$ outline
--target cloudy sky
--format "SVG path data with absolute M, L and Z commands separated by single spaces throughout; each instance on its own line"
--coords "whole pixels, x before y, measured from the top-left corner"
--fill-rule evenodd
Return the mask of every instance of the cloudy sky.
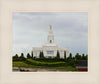
M 88 13 L 44 13 L 24 12 L 14 12 L 13 15 L 13 55 L 22 53 L 23 52 L 26 56 L 26 53 L 31 52 L 33 46 L 34 47 L 42 47 L 43 44 L 47 43 L 47 38 L 49 31 L 50 30 L 49 25 L 52 25 L 53 28 L 52 28 L 56 44 L 62 47 L 68 48 L 69 49 L 69 53 L 71 52 L 73 56 L 77 53 L 82 54 L 88 54 L 88 44 L 87 46 L 88 40 Z

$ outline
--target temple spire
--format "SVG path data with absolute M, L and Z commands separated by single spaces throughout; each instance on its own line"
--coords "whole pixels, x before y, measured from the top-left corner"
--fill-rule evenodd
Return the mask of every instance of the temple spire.
M 52 25 L 50 25 L 50 30 L 52 30 Z
M 48 43 L 54 43 L 54 37 L 52 29 L 52 25 L 48 25 L 50 26 L 50 29 L 48 37 Z

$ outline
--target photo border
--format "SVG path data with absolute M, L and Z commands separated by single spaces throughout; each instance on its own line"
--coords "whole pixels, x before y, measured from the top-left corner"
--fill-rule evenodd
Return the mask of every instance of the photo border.
M 0 80 L 1 84 L 20 84 L 18 83 L 25 84 L 48 84 L 46 83 L 51 84 L 73 84 L 99 84 L 100 82 L 100 61 L 99 63 L 100 56 L 99 49 L 100 47 L 98 46 L 100 42 L 99 34 L 100 28 L 99 30 L 100 24 L 99 26 L 100 16 L 100 1 L 98 0 L 62 0 L 64 1 L 58 0 L 46 0 L 48 1 L 42 0 L 19 0 L 1 0 L 0 3 L 1 4 L 0 9 L 1 9 L 0 20 L 1 25 L 0 26 L 0 51 L 3 51 L 1 52 L 0 53 Z M 17 72 L 12 72 L 12 42 L 12 34 L 13 36 L 12 27 L 12 13 L 15 12 L 88 12 L 88 66 L 88 72 L 21 72 L 23 73 Z

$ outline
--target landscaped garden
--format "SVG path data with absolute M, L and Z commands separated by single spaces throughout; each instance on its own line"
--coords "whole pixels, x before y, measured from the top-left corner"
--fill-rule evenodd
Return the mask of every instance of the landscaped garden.
M 72 56 L 71 52 L 68 57 L 63 59 L 58 56 L 57 56 L 54 58 L 45 58 L 42 53 L 39 58 L 34 57 L 28 53 L 26 58 L 25 56 L 24 58 L 24 54 L 22 52 L 20 57 L 19 55 L 18 57 L 17 53 L 14 57 L 13 55 L 13 67 L 21 67 L 30 68 L 34 68 L 49 69 L 55 69 L 59 70 L 72 71 L 76 71 L 76 67 L 79 63 L 79 62 L 83 61 L 87 61 L 87 56 L 89 55 L 86 55 L 82 54 L 82 56 L 77 53 L 75 56 Z

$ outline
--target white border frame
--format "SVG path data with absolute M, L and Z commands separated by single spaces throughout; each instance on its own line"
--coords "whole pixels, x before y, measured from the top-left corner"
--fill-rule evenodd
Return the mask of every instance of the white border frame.
M 57 0 L 36 0 L 1 0 L 0 3 L 0 43 L 0 83 L 3 84 L 43 84 L 100 84 L 100 63 L 99 58 L 100 60 L 99 46 L 100 40 L 99 35 L 100 27 L 99 23 L 100 19 L 100 1 L 98 0 Z M 20 12 L 18 11 L 23 12 L 88 12 L 88 56 L 89 54 L 88 72 L 21 72 L 23 73 L 17 72 L 12 72 L 12 57 L 11 59 L 12 53 L 12 12 Z

